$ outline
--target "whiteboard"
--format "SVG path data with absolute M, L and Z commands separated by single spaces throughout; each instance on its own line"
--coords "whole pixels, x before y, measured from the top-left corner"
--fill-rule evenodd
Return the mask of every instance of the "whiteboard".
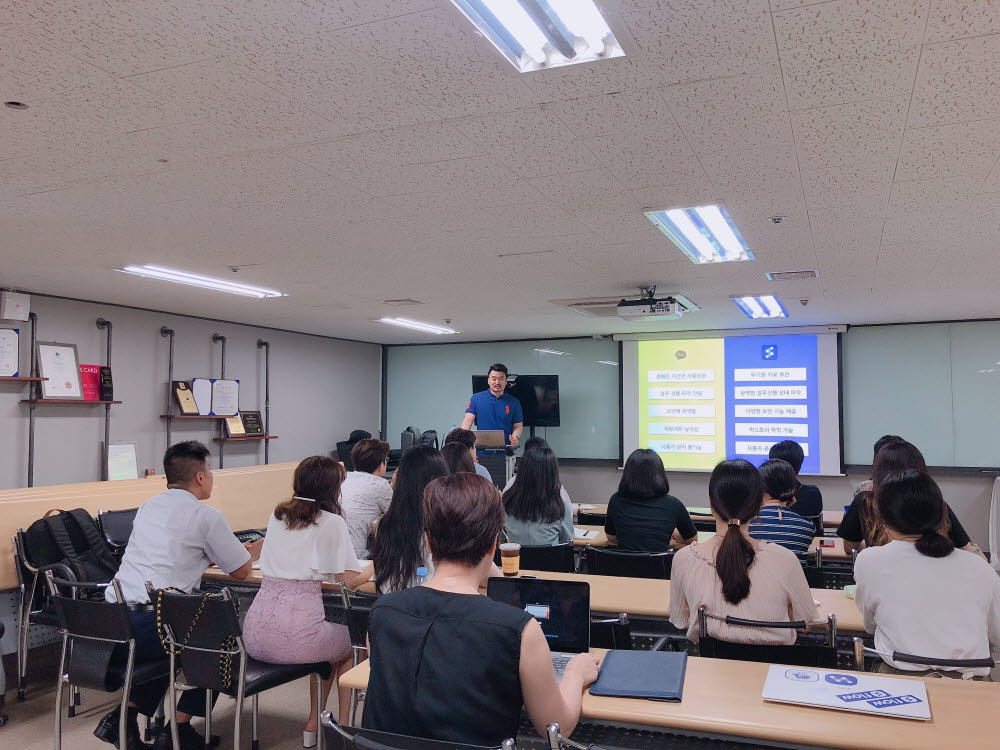
M 915 444 L 922 451 L 929 466 L 983 468 L 1000 467 L 1000 440 L 996 439 L 1000 418 L 1000 322 L 971 322 L 854 327 L 843 338 L 843 400 L 846 464 L 871 465 L 873 444 L 882 434 L 898 434 Z
M 393 448 L 399 447 L 400 432 L 411 425 L 421 430 L 436 429 L 441 442 L 453 424 L 461 425 L 471 392 L 472 375 L 486 375 L 487 367 L 496 362 L 504 363 L 512 374 L 558 375 L 560 392 L 560 427 L 536 428 L 536 434 L 545 437 L 559 458 L 582 458 L 619 459 L 619 345 L 613 339 L 587 339 L 402 346 L 387 346 L 387 389 L 386 412 L 387 438 Z M 528 437 L 529 430 L 526 426 L 522 441 Z

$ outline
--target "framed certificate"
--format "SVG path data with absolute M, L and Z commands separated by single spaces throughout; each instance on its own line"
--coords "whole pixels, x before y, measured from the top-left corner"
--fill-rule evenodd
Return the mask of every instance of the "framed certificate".
M 239 380 L 230 380 L 216 379 L 212 381 L 211 400 L 211 411 L 213 416 L 236 416 L 239 411 Z
M 18 377 L 19 355 L 19 329 L 6 329 L 0 329 L 0 377 Z
M 108 480 L 138 479 L 138 471 L 135 443 L 125 443 L 113 442 L 108 445 Z
M 245 411 L 240 414 L 242 420 L 246 435 L 251 436 L 265 436 L 264 425 L 259 411 Z
M 235 416 L 229 417 L 225 419 L 228 437 L 244 437 L 246 434 L 241 416 L 238 414 Z
M 41 383 L 42 398 L 84 400 L 79 367 L 77 345 L 53 342 L 38 342 L 37 347 L 40 376 L 48 379 Z

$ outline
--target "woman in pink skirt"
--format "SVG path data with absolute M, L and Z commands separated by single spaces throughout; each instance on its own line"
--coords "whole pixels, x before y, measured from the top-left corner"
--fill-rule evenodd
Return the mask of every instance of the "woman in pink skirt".
M 346 626 L 325 621 L 321 583 L 343 581 L 352 589 L 371 579 L 371 564 L 357 560 L 339 502 L 341 487 L 345 474 L 342 466 L 330 457 L 313 456 L 303 460 L 296 469 L 293 479 L 293 497 L 277 506 L 270 518 L 260 558 L 262 585 L 247 613 L 243 628 L 244 641 L 250 657 L 264 662 L 291 664 L 330 661 L 334 672 L 323 686 L 323 700 L 325 704 L 335 679 L 352 664 L 350 639 Z M 303 747 L 315 746 L 318 722 L 314 682 L 310 681 L 310 713 L 303 737 Z M 340 694 L 340 720 L 346 724 L 350 691 L 342 690 Z

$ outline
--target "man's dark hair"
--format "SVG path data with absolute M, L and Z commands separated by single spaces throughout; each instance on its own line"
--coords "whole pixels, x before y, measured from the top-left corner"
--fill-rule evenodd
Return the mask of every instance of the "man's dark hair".
M 476 436 L 473 431 L 461 428 L 455 428 L 450 431 L 445 438 L 444 444 L 458 443 L 469 449 L 475 448 L 476 442 Z
M 489 367 L 487 375 L 494 371 L 502 372 L 505 376 L 509 376 L 508 368 L 504 365 L 500 363 L 494 363 Z
M 803 449 L 799 443 L 791 440 L 783 440 L 771 446 L 769 453 L 769 459 L 779 459 L 784 461 L 791 465 L 797 475 L 800 471 L 804 459 L 804 453 Z
M 191 483 L 199 471 L 204 471 L 207 467 L 207 461 L 210 455 L 209 449 L 201 442 L 192 440 L 175 444 L 166 451 L 163 459 L 164 471 L 168 485 L 176 485 L 185 486 Z
M 390 447 L 387 442 L 371 438 L 367 438 L 358 441 L 351 450 L 351 462 L 355 471 L 373 474 L 387 459 Z

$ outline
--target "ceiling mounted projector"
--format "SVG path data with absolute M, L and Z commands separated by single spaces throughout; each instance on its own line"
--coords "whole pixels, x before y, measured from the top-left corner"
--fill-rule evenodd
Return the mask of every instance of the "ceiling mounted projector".
M 656 286 L 640 289 L 640 298 L 635 300 L 622 299 L 616 306 L 617 317 L 627 320 L 676 320 L 681 318 L 684 313 L 700 309 L 684 297 L 679 295 L 672 295 L 657 299 L 655 296 Z

